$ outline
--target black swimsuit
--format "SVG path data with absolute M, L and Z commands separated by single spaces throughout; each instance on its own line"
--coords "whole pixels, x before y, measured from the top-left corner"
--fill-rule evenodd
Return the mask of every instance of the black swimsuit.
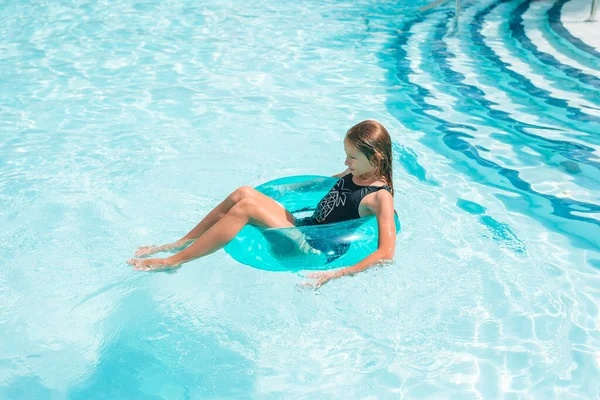
M 391 188 L 387 186 L 360 186 L 354 183 L 352 179 L 353 175 L 350 173 L 339 179 L 327 195 L 320 200 L 312 217 L 300 220 L 298 225 L 313 225 L 326 224 L 354 219 L 360 218 L 359 211 L 359 205 L 363 198 L 369 194 L 377 191 L 383 189 L 391 191 Z

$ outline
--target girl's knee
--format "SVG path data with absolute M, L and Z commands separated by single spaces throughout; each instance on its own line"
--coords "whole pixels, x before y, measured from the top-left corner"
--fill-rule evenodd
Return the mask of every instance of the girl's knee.
M 236 204 L 245 198 L 249 198 L 254 196 L 255 189 L 249 186 L 242 186 L 234 191 L 229 198 Z

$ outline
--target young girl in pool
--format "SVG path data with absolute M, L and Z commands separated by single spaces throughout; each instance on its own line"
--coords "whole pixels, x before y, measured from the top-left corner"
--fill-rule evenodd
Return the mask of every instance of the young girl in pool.
M 230 242 L 246 224 L 270 228 L 285 228 L 309 224 L 324 224 L 348 220 L 375 214 L 377 220 L 379 237 L 377 250 L 355 265 L 332 271 L 315 272 L 308 275 L 315 287 L 319 287 L 330 280 L 359 272 L 375 264 L 392 259 L 394 255 L 396 235 L 394 217 L 391 139 L 386 129 L 378 121 L 366 120 L 354 126 L 347 132 L 344 142 L 347 169 L 342 173 L 332 176 L 340 179 L 329 192 L 319 203 L 312 217 L 297 221 L 292 214 L 276 201 L 250 187 L 245 186 L 237 189 L 215 208 L 186 235 L 175 243 L 159 246 L 146 246 L 138 248 L 135 255 L 139 257 L 153 254 L 162 251 L 187 248 L 167 258 L 144 258 L 132 259 L 127 262 L 139 270 L 160 270 L 172 268 L 220 249 Z M 333 196 L 339 201 L 326 201 Z

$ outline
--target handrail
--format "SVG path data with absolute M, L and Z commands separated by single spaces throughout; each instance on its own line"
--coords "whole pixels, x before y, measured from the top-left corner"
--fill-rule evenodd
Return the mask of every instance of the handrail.
M 456 0 L 455 11 L 455 15 L 454 28 L 455 32 L 458 32 L 458 23 L 461 6 L 460 8 L 460 0 Z
M 448 1 L 449 0 L 438 0 L 425 6 L 420 8 L 419 11 L 422 12 L 427 11 L 444 3 Z M 459 30 L 458 29 L 458 22 L 460 11 L 460 0 L 456 0 L 454 26 L 455 31 Z M 596 2 L 599 0 L 592 0 Z
M 598 0 L 592 0 L 590 15 L 588 21 L 591 22 L 595 21 L 596 13 L 598 6 Z
M 449 0 L 438 0 L 434 2 L 419 9 L 420 12 L 423 12 L 435 7 L 444 3 Z

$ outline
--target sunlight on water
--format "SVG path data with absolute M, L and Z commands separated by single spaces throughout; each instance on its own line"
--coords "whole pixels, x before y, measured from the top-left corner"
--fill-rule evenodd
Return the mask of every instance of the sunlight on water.
M 600 361 L 600 171 L 600 59 L 597 49 L 575 37 L 577 29 L 561 25 L 562 14 L 576 12 L 570 1 L 465 1 L 456 32 L 452 3 L 422 15 L 416 10 L 427 2 L 281 2 L 133 1 L 9 2 L 0 8 L 0 203 L 0 261 L 0 398 L 383 398 L 599 398 Z M 171 242 L 184 234 L 235 188 L 293 175 L 331 175 L 344 171 L 343 135 L 353 124 L 369 117 L 385 124 L 393 138 L 395 204 L 402 226 L 393 263 L 329 283 L 317 292 L 302 290 L 303 274 L 265 271 L 239 264 L 222 251 L 187 264 L 173 273 L 139 273 L 125 263 L 138 246 Z

